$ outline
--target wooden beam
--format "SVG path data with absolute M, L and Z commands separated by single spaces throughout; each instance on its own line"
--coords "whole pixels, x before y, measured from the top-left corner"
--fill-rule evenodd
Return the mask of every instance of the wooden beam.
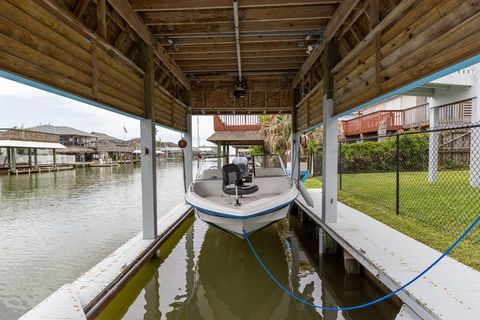
M 369 0 L 369 9 L 370 27 L 370 31 L 374 29 L 375 26 L 379 23 L 380 19 L 380 0 Z
M 107 33 L 106 12 L 106 0 L 97 0 L 97 7 L 96 11 L 97 19 L 97 32 L 102 38 L 107 39 Z
M 345 57 L 333 68 L 333 72 L 335 73 L 339 70 L 356 56 L 368 45 L 376 38 L 377 34 L 381 33 L 383 29 L 389 25 L 404 13 L 408 9 L 418 1 L 414 0 L 403 0 L 381 21 L 377 24 L 375 28 Z
M 233 32 L 232 35 L 218 36 L 212 36 L 189 38 L 174 38 L 164 37 L 158 38 L 159 44 L 165 47 L 170 47 L 171 45 L 168 41 L 170 38 L 179 48 L 190 46 L 220 45 L 223 44 L 236 44 Z M 241 34 L 240 43 L 242 44 L 270 42 L 276 43 L 281 42 L 296 42 L 298 45 L 303 44 L 302 48 L 306 49 L 307 45 L 317 40 L 318 42 L 319 36 L 312 35 L 308 41 L 304 39 L 310 33 L 306 32 L 305 34 L 293 35 L 255 35 Z
M 242 32 L 274 32 L 297 31 L 320 32 L 324 30 L 329 19 L 320 19 L 318 20 L 279 21 L 259 22 L 249 22 L 241 25 Z M 213 34 L 232 33 L 232 25 L 225 23 L 213 23 L 211 24 L 201 24 L 179 25 L 168 25 L 152 26 L 153 34 L 156 36 L 168 36 L 191 35 L 203 35 L 207 36 Z
M 275 71 L 281 70 L 285 71 L 285 70 L 289 71 L 296 70 L 301 66 L 301 63 L 294 63 L 276 64 L 272 65 L 270 62 L 266 64 L 245 64 L 245 68 L 242 64 L 242 70 L 249 71 Z M 235 65 L 228 66 L 216 65 L 201 67 L 191 66 L 187 66 L 183 68 L 186 73 L 198 73 L 221 72 L 231 72 L 236 70 Z
M 325 33 L 326 40 L 330 40 L 335 34 L 343 24 L 348 17 L 358 4 L 360 0 L 343 0 L 337 9 L 334 15 L 328 24 Z
M 270 59 L 291 57 L 292 58 L 300 58 L 300 57 L 304 60 L 306 56 L 305 50 L 284 50 L 282 51 L 262 51 L 246 52 L 242 52 L 242 58 L 257 58 L 264 59 L 268 58 Z M 190 61 L 205 60 L 236 59 L 236 52 L 228 52 L 224 53 L 188 53 L 172 55 L 177 63 L 186 60 Z
M 131 0 L 136 11 L 167 11 L 190 10 L 228 9 L 232 8 L 231 1 L 219 0 L 164 0 L 160 1 L 156 0 Z M 341 2 L 338 0 L 267 0 L 263 1 L 253 0 L 242 0 L 238 2 L 240 8 L 279 7 L 306 5 L 305 6 L 324 4 L 323 5 L 337 4 Z
M 222 65 L 226 65 L 230 66 L 232 65 L 236 65 L 237 61 L 236 58 L 231 58 L 226 59 L 222 59 L 197 60 L 176 60 L 182 68 L 189 66 L 201 66 Z M 276 58 L 273 60 L 269 57 L 265 58 L 242 58 L 242 64 L 266 64 L 270 63 L 273 66 L 280 63 L 296 63 L 300 64 L 304 61 L 303 57 L 292 57 Z
M 81 18 L 82 17 L 90 2 L 90 0 L 79 0 L 73 12 L 73 13 L 77 18 Z
M 141 54 L 142 66 L 145 71 L 144 80 L 144 118 L 154 120 L 155 92 L 154 91 L 155 84 L 154 75 L 154 56 L 153 49 L 147 43 L 142 43 L 140 48 Z
M 333 90 L 334 92 L 333 83 L 334 83 L 332 70 L 335 63 L 337 51 L 337 46 L 335 41 L 331 40 L 325 43 L 325 49 L 322 61 L 323 77 L 324 92 L 329 100 L 333 98 Z
M 155 55 L 159 58 L 183 85 L 188 89 L 190 89 L 190 85 L 185 75 L 168 54 L 164 48 L 157 46 L 148 27 L 146 27 L 141 18 L 133 9 L 131 3 L 127 0 L 107 0 L 110 4 L 129 25 L 146 43 L 154 48 Z
M 242 24 L 247 22 L 256 21 L 273 21 L 284 20 L 288 21 L 303 20 L 308 20 L 327 19 L 332 17 L 334 9 L 332 5 L 318 5 L 314 6 L 296 6 L 288 7 L 260 8 L 239 9 L 239 14 Z M 143 13 L 142 17 L 146 25 L 176 25 L 204 23 L 222 23 L 231 24 L 232 18 L 232 8 L 226 9 L 202 10 L 174 11 L 156 11 Z
M 327 25 L 324 33 L 324 37 L 326 41 L 330 40 L 335 34 L 358 4 L 360 0 L 343 0 L 336 10 L 333 16 L 330 20 Z M 299 71 L 292 84 L 293 87 L 296 87 L 303 77 L 308 71 L 316 60 L 320 57 L 324 48 L 325 47 L 321 46 L 314 51 Z
M 244 52 L 263 51 L 271 51 L 294 50 L 301 51 L 305 52 L 305 49 L 298 46 L 298 43 L 281 42 L 277 43 L 267 43 L 256 43 L 246 44 L 242 45 L 242 55 Z M 170 56 L 175 57 L 180 54 L 191 53 L 211 53 L 215 54 L 231 52 L 236 52 L 236 47 L 232 44 L 223 44 L 214 46 L 182 47 L 179 51 L 175 51 L 169 48 Z

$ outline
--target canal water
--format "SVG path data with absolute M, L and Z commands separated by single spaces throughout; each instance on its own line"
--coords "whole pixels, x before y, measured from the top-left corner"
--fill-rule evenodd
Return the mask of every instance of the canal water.
M 141 230 L 141 191 L 140 168 L 131 164 L 115 168 L 85 168 L 40 175 L 0 176 L 0 320 L 16 319 L 64 284 L 73 281 Z M 218 230 L 191 216 L 160 249 L 160 257 L 149 261 L 99 317 L 99 319 L 152 319 L 353 319 L 394 319 L 400 306 L 390 301 L 363 311 L 343 313 L 318 311 L 302 305 L 279 290 L 264 273 L 254 258 L 245 241 Z M 307 225 L 299 223 L 295 215 L 252 235 L 251 239 L 260 255 L 281 283 L 308 300 L 317 304 L 330 306 L 359 304 L 379 296 L 383 293 L 365 276 L 348 276 L 343 271 L 342 260 L 335 256 L 320 259 L 315 246 L 318 242 Z M 159 162 L 158 169 L 159 216 L 183 200 L 182 164 Z
M 394 320 L 401 306 L 393 301 L 386 301 L 367 309 L 348 312 L 321 311 L 308 307 L 293 299 L 275 286 L 258 264 L 245 241 L 192 217 L 161 247 L 159 257 L 148 262 L 114 299 L 97 319 L 102 320 L 122 319 L 126 320 L 189 319 L 264 320 L 268 319 L 283 320 L 314 319 L 338 320 L 343 319 L 368 320 Z M 341 256 L 329 256 L 320 258 L 314 244 L 318 242 L 314 234 L 302 226 L 296 216 L 291 215 L 288 220 L 281 221 L 252 235 L 251 240 L 262 259 L 279 281 L 296 294 L 315 304 L 332 307 L 357 305 L 375 299 L 384 294 L 366 275 L 345 275 Z
M 79 168 L 71 171 L 13 176 L 0 176 L 0 319 L 7 320 L 16 319 L 38 303 L 42 301 L 62 285 L 73 281 L 100 261 L 121 245 L 141 231 L 141 182 L 139 165 L 124 165 L 116 168 Z M 159 215 L 165 213 L 183 200 L 183 183 L 181 162 L 159 162 L 157 171 L 159 200 L 158 207 Z

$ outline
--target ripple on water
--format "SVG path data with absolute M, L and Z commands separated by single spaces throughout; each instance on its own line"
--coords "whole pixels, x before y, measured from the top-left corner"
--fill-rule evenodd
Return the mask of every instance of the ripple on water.
M 0 312 L 2 320 L 16 319 L 65 283 L 73 281 L 141 230 L 141 180 L 139 167 L 130 165 L 117 168 L 82 168 L 57 173 L 0 177 Z M 157 171 L 159 200 L 159 216 L 183 200 L 183 190 L 182 169 L 180 163 L 161 163 Z

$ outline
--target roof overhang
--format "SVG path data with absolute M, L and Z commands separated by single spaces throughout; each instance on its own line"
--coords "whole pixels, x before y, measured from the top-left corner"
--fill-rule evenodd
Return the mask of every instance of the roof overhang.
M 0 147 L 5 148 L 21 148 L 42 149 L 67 149 L 65 146 L 59 143 L 40 142 L 30 141 L 8 140 L 0 140 Z

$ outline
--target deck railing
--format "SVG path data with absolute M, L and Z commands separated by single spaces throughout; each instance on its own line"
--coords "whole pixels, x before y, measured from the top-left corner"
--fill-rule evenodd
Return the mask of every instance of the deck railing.
M 403 114 L 401 110 L 392 110 L 390 111 L 378 111 L 349 120 L 342 122 L 343 131 L 346 136 L 357 135 L 364 133 L 373 133 L 378 132 L 381 122 L 386 126 L 386 131 L 396 131 L 401 129 L 403 124 Z
M 464 101 L 440 107 L 439 108 L 439 125 L 454 124 L 463 124 L 471 122 L 472 106 L 472 100 L 467 100 L 469 101 Z
M 214 116 L 214 131 L 239 131 L 256 130 L 260 130 L 261 126 L 259 116 L 255 115 L 221 115 L 219 116 Z
M 403 110 L 403 129 L 419 128 L 426 127 L 429 125 L 429 103 L 416 106 Z
M 33 131 L 17 129 L 0 129 L 0 140 L 10 140 L 29 141 L 42 142 L 59 143 L 60 141 L 59 135 L 47 133 Z
M 342 128 L 345 136 L 356 136 L 362 134 L 375 133 L 379 133 L 381 123 L 384 122 L 386 127 L 386 132 L 391 132 L 405 129 L 424 128 L 429 126 L 429 105 L 427 103 L 403 110 L 383 111 L 379 111 L 351 119 L 346 121 L 342 121 Z M 439 107 L 439 125 L 450 125 L 467 124 L 471 122 L 472 106 L 472 101 L 468 100 L 448 105 Z

